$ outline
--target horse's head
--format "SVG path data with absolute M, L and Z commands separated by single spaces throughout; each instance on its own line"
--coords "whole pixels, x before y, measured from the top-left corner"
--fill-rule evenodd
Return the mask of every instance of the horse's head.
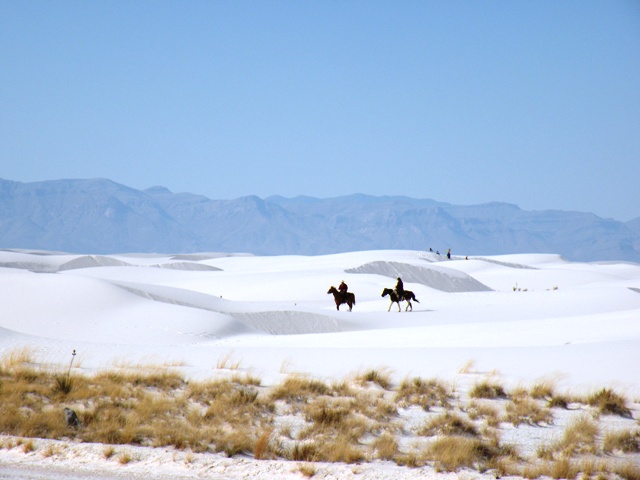
M 388 288 L 384 288 L 382 293 L 381 296 L 383 297 L 389 294 L 390 292 L 391 294 L 391 289 Z
M 327 293 L 327 294 L 331 294 L 338 291 L 337 290 L 335 287 L 335 286 L 331 286 Z

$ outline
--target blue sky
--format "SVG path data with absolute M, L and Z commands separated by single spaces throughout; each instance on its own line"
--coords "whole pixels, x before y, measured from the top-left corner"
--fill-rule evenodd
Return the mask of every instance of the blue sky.
M 70 178 L 107 178 L 139 189 L 157 185 L 223 200 L 249 195 L 313 196 L 324 198 L 356 193 L 411 196 L 467 205 L 496 201 L 514 203 L 527 210 L 578 210 L 626 221 L 640 215 L 640 4 L 637 0 L 469 1 L 101 1 L 0 1 L 0 178 L 24 182 Z

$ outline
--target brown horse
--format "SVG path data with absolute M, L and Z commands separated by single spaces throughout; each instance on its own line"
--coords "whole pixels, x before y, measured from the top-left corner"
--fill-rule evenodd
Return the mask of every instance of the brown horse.
M 356 301 L 354 293 L 348 292 L 344 294 L 340 292 L 332 285 L 327 293 L 328 294 L 333 294 L 336 305 L 336 308 L 338 311 L 341 304 L 347 304 L 349 308 L 349 311 L 351 311 L 354 304 L 356 304 Z
M 404 311 L 412 310 L 413 309 L 411 301 L 416 301 L 414 302 L 420 303 L 418 299 L 415 296 L 413 292 L 408 290 L 404 290 L 402 297 L 404 298 L 399 298 L 395 290 L 389 288 L 385 288 L 382 293 L 382 297 L 389 295 L 391 301 L 388 312 L 393 304 L 393 303 L 397 303 L 399 311 L 401 311 L 400 305 L 400 301 L 407 301 L 407 306 Z

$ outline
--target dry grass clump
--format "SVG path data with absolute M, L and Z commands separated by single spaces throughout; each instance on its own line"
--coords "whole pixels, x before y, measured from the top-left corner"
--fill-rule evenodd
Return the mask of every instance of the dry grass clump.
M 106 445 L 103 449 L 103 454 L 104 458 L 108 460 L 114 456 L 115 456 L 116 452 L 115 447 L 112 445 Z
M 455 472 L 464 467 L 477 469 L 483 471 L 495 465 L 499 458 L 504 455 L 498 447 L 482 440 L 478 438 L 473 438 L 466 436 L 447 436 L 435 440 L 427 449 L 425 453 L 425 458 L 433 462 L 437 470 L 442 471 Z
M 304 477 L 308 478 L 312 478 L 318 471 L 317 467 L 315 465 L 308 463 L 303 463 L 298 466 L 298 470 Z
M 216 363 L 215 368 L 219 370 L 238 370 L 241 365 L 241 361 L 237 360 L 233 358 L 233 351 L 223 355 L 218 359 Z
M 628 418 L 631 418 L 631 412 L 627 405 L 627 400 L 622 395 L 618 394 L 611 389 L 604 388 L 593 394 L 587 398 L 587 403 L 591 406 L 597 408 L 599 413 L 604 414 L 610 414 L 617 415 Z
M 26 368 L 31 369 L 34 363 L 35 350 L 31 347 L 24 346 L 26 347 L 17 348 L 6 352 L 0 359 L 0 375 L 4 375 L 17 372 L 18 370 Z
M 624 453 L 640 453 L 640 430 L 623 430 L 625 431 L 607 432 L 605 435 L 603 443 L 603 451 L 609 455 L 615 451 L 620 451 Z
M 358 387 L 342 382 L 330 386 L 316 380 L 294 375 L 286 379 L 269 394 L 269 398 L 279 401 L 287 400 L 287 407 L 290 412 L 299 412 L 305 423 L 294 436 L 296 441 L 292 446 L 286 438 L 280 438 L 278 450 L 283 457 L 297 461 L 318 461 L 356 463 L 367 459 L 369 454 L 379 454 L 383 445 L 382 440 L 377 443 L 379 449 L 372 448 L 371 444 L 384 432 L 388 432 L 393 420 L 397 415 L 397 406 L 384 396 L 388 393 L 380 388 L 380 384 L 369 379 L 374 378 L 380 380 L 378 376 L 357 377 L 353 380 Z M 390 455 L 388 446 L 381 455 Z M 291 435 L 291 431 L 287 430 L 286 434 Z M 384 439 L 389 439 L 390 432 Z
M 553 420 L 553 416 L 549 408 L 540 406 L 537 401 L 527 397 L 516 396 L 506 405 L 506 411 L 505 420 L 515 426 L 523 424 L 534 425 L 551 424 Z
M 372 450 L 372 455 L 376 458 L 383 460 L 392 460 L 399 454 L 399 444 L 396 436 L 388 432 L 384 432 L 378 437 L 374 441 L 371 446 Z
M 381 425 L 388 423 L 389 418 L 380 416 L 380 411 L 363 400 L 362 394 L 354 397 L 330 397 L 324 396 L 314 399 L 303 406 L 302 412 L 307 423 L 306 427 L 299 432 L 298 439 L 310 442 L 313 447 L 313 454 L 317 461 L 354 463 L 363 461 L 368 457 L 363 441 L 365 437 L 375 437 L 377 431 L 381 430 Z
M 500 425 L 500 411 L 492 405 L 474 400 L 473 400 L 467 405 L 466 410 L 468 415 L 471 420 L 483 420 L 486 422 L 487 426 L 495 428 Z
M 550 399 L 554 397 L 556 387 L 554 380 L 547 378 L 543 378 L 536 381 L 531 387 L 529 392 L 531 397 L 535 399 Z
M 528 479 L 548 478 L 559 479 L 593 479 L 604 480 L 613 479 L 640 480 L 640 466 L 629 463 L 624 463 L 593 457 L 585 457 L 577 458 L 561 457 L 555 460 L 531 463 L 525 465 L 511 464 L 507 465 L 502 474 L 518 476 Z
M 595 454 L 598 450 L 597 438 L 599 433 L 599 427 L 597 423 L 584 414 L 571 421 L 565 429 L 562 439 L 554 444 L 548 446 L 542 447 L 538 450 L 538 456 L 543 459 L 552 460 L 558 455 L 565 457 L 569 457 L 580 454 Z
M 483 380 L 483 381 L 476 383 L 469 392 L 469 396 L 472 398 L 497 399 L 505 399 L 507 396 L 506 392 L 503 386 L 496 382 L 491 380 Z
M 548 401 L 548 408 L 561 408 L 565 410 L 569 408 L 570 399 L 565 395 L 561 395 L 556 394 L 551 397 Z
M 424 436 L 447 435 L 475 437 L 479 437 L 479 432 L 474 423 L 457 413 L 446 412 L 431 419 L 424 428 L 420 430 L 419 434 Z
M 270 392 L 271 399 L 276 400 L 292 401 L 297 402 L 306 401 L 307 398 L 322 395 L 332 395 L 333 389 L 325 383 L 316 379 L 300 375 L 293 375 L 287 377 L 284 381 Z
M 418 377 L 412 378 L 405 378 L 402 382 L 395 396 L 395 401 L 400 405 L 404 407 L 415 405 L 421 407 L 427 411 L 432 407 L 439 406 L 446 408 L 450 407 L 450 402 L 454 397 L 452 388 L 444 383 L 436 379 L 426 380 Z
M 102 379 L 107 384 L 125 384 L 134 387 L 138 387 L 155 388 L 159 390 L 166 391 L 180 388 L 185 386 L 186 382 L 180 373 L 164 368 L 156 368 L 151 367 L 138 370 L 124 369 L 123 370 L 102 372 L 98 373 L 95 378 L 96 383 L 100 383 Z
M 390 389 L 392 384 L 391 379 L 391 374 L 388 370 L 384 369 L 371 369 L 360 374 L 355 377 L 355 382 L 358 384 L 363 385 L 370 382 L 379 386 L 383 389 L 386 390 Z

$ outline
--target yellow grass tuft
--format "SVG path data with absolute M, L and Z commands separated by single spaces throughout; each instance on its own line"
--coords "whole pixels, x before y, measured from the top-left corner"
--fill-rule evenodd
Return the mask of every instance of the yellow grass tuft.
M 405 407 L 413 405 L 419 406 L 428 411 L 431 407 L 438 406 L 449 408 L 450 402 L 454 397 L 452 388 L 441 381 L 435 379 L 425 380 L 419 377 L 405 378 L 401 384 L 395 396 L 395 401 Z
M 503 386 L 496 382 L 491 380 L 483 380 L 483 381 L 476 383 L 469 392 L 469 396 L 472 398 L 497 399 L 503 399 L 507 397 L 506 391 Z

